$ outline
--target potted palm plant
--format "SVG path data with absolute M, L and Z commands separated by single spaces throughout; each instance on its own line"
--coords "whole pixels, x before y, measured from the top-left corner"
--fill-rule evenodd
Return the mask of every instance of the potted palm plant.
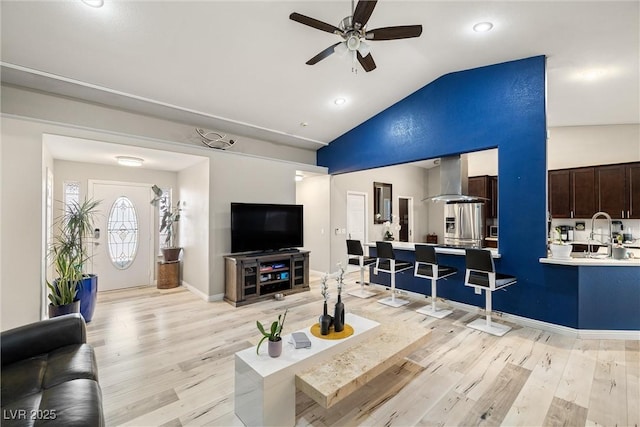
M 158 207 L 162 215 L 159 232 L 161 233 L 166 231 L 165 245 L 162 249 L 164 260 L 166 262 L 178 261 L 181 249 L 181 247 L 176 246 L 175 242 L 177 233 L 176 224 L 180 219 L 181 204 L 178 200 L 174 209 L 170 204 L 169 198 L 158 185 L 153 185 L 152 189 L 154 193 L 154 197 L 150 202 L 153 206 Z
M 267 331 L 259 321 L 256 321 L 257 328 L 263 336 L 259 342 L 256 349 L 256 353 L 259 354 L 259 348 L 264 340 L 268 339 L 268 354 L 272 357 L 279 357 L 282 352 L 282 341 L 281 334 L 288 310 L 285 310 L 284 314 L 278 315 L 278 319 L 272 323 L 270 329 Z
M 90 322 L 95 309 L 97 294 L 97 275 L 86 273 L 86 266 L 91 257 L 88 248 L 88 238 L 93 234 L 95 217 L 100 201 L 86 199 L 82 202 L 73 202 L 67 206 L 64 215 L 58 219 L 58 233 L 50 249 L 52 261 L 57 277 L 53 283 L 46 282 L 49 290 L 50 310 L 50 317 L 55 317 L 57 309 L 51 307 L 58 307 L 69 304 L 75 300 L 79 300 L 79 309 L 86 322 Z

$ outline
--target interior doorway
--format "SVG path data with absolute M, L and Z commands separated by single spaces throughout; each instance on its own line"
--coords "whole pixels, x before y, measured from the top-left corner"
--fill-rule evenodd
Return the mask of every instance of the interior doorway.
M 412 213 L 413 209 L 413 197 L 407 197 L 399 196 L 399 224 L 401 227 L 399 233 L 399 241 L 404 242 L 413 242 L 413 217 Z
M 347 215 L 346 239 L 360 240 L 363 245 L 367 242 L 368 237 L 367 228 L 367 223 L 368 213 L 367 208 L 368 204 L 368 195 L 362 192 L 348 191 L 347 194 L 347 207 L 346 211 Z

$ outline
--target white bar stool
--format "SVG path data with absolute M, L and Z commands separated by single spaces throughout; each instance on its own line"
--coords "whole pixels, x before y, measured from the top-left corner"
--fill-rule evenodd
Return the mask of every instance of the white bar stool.
M 508 332 L 511 328 L 505 325 L 493 323 L 491 318 L 492 304 L 492 292 L 517 283 L 516 277 L 514 276 L 496 273 L 492 256 L 490 251 L 482 249 L 466 249 L 466 263 L 465 286 L 473 287 L 478 291 L 485 290 L 486 300 L 486 320 L 480 318 L 468 324 L 468 327 L 492 334 L 498 336 L 502 336 Z
M 361 298 L 368 298 L 374 296 L 376 293 L 364 289 L 364 286 L 369 284 L 364 282 L 364 272 L 366 267 L 376 262 L 376 258 L 367 256 L 365 256 L 361 242 L 359 240 L 355 240 L 347 239 L 348 264 L 355 265 L 360 267 L 360 289 L 348 292 L 349 295 L 355 296 Z
M 437 309 L 436 305 L 437 297 L 437 281 L 451 276 L 456 274 L 458 270 L 454 267 L 438 265 L 436 252 L 434 246 L 419 244 L 415 244 L 415 250 L 416 262 L 414 272 L 415 277 L 430 279 L 431 283 L 431 304 L 423 307 L 417 310 L 418 313 L 441 319 L 452 313 L 452 310 Z
M 374 268 L 374 274 L 378 274 L 379 271 L 389 273 L 391 277 L 391 296 L 377 301 L 377 302 L 393 307 L 399 307 L 410 303 L 410 301 L 404 299 L 396 298 L 395 293 L 395 284 L 396 274 L 409 269 L 413 268 L 413 264 L 409 262 L 401 261 L 396 260 L 394 251 L 391 243 L 387 242 L 376 242 L 376 247 L 377 255 L 376 264 Z

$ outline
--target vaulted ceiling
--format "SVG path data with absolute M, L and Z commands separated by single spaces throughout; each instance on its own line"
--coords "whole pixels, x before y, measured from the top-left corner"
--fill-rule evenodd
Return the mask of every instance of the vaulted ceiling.
M 638 1 L 415 1 L 379 0 L 366 28 L 419 24 L 424 28 L 420 38 L 369 43 L 378 68 L 367 73 L 348 56 L 334 54 L 310 67 L 305 62 L 341 38 L 289 20 L 290 13 L 297 12 L 336 26 L 351 13 L 351 1 L 123 1 L 105 0 L 102 8 L 91 8 L 79 0 L 51 1 L 1 1 L 2 79 L 5 83 L 29 87 L 139 111 L 214 130 L 313 149 L 317 149 L 445 73 L 538 55 L 548 56 L 548 126 L 559 126 L 639 123 L 640 10 Z M 473 24 L 489 20 L 495 27 L 485 34 L 472 31 Z M 345 104 L 335 105 L 336 98 L 344 98 Z

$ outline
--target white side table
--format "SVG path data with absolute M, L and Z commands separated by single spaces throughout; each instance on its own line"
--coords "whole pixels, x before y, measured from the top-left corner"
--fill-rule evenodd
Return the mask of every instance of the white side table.
M 347 312 L 346 322 L 354 328 L 354 335 L 340 340 L 326 340 L 313 336 L 310 331 L 311 326 L 299 331 L 306 333 L 312 344 L 310 349 L 296 349 L 289 343 L 290 335 L 283 336 L 283 352 L 279 358 L 268 357 L 266 344 L 258 356 L 254 347 L 235 353 L 235 413 L 246 426 L 295 426 L 295 397 L 296 393 L 295 378 L 296 373 L 314 366 L 324 361 L 371 336 L 380 325 L 376 322 Z

